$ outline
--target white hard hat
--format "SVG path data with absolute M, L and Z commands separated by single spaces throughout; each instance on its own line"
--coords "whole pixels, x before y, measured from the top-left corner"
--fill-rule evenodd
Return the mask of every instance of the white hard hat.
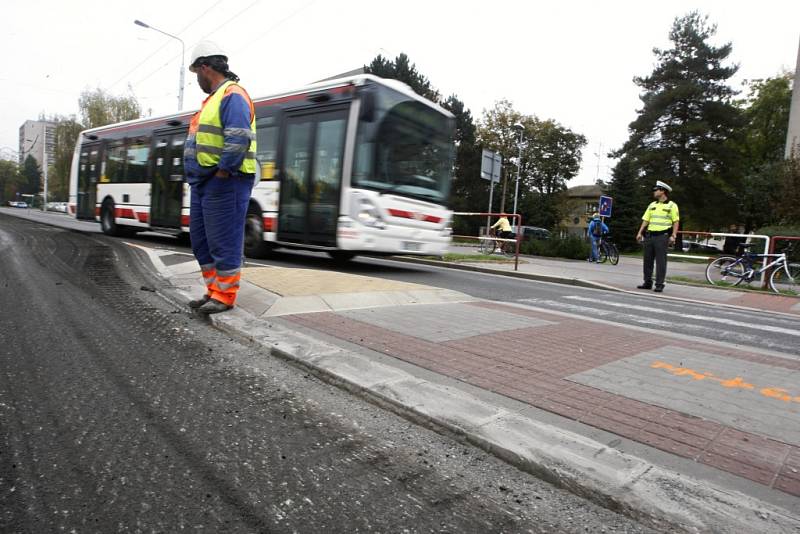
M 189 69 L 191 72 L 195 72 L 195 64 L 199 59 L 212 56 L 223 56 L 227 62 L 227 55 L 218 44 L 212 41 L 206 40 L 199 42 L 194 48 L 191 55 Z

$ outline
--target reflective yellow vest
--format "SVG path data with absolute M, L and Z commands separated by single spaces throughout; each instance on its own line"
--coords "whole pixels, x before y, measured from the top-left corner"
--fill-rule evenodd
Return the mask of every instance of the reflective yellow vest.
M 252 102 L 244 89 L 235 82 L 229 80 L 224 83 L 205 101 L 201 110 L 193 119 L 189 131 L 189 136 L 195 136 L 197 161 L 201 166 L 210 167 L 218 164 L 224 149 L 224 131 L 221 120 L 220 107 L 223 97 L 228 94 L 236 93 L 245 97 L 250 106 L 251 116 L 249 136 L 250 140 L 250 145 L 243 161 L 239 168 L 242 173 L 254 174 L 256 170 L 256 137 L 255 110 Z M 244 135 L 246 132 L 236 132 L 235 135 Z
M 647 230 L 653 232 L 662 231 L 671 229 L 674 223 L 679 220 L 679 210 L 677 204 L 670 200 L 664 203 L 653 201 L 647 208 L 641 220 L 648 222 Z

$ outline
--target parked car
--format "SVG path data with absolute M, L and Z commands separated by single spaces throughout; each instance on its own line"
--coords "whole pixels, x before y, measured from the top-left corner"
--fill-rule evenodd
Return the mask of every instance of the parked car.
M 521 237 L 523 241 L 538 240 L 545 240 L 551 238 L 551 232 L 545 228 L 530 226 L 526 226 L 524 225 L 520 227 L 521 229 Z
M 8 203 L 10 207 L 25 208 L 29 207 L 27 203 L 23 201 L 9 201 Z
M 47 211 L 67 212 L 67 202 L 47 202 Z
M 685 252 L 706 253 L 717 254 L 721 251 L 718 245 L 711 243 L 701 243 L 683 240 L 683 251 Z

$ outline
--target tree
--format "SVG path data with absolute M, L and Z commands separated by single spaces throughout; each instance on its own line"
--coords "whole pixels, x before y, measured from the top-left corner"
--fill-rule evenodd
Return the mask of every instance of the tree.
M 24 161 L 21 170 L 21 182 L 19 192 L 23 194 L 30 194 L 34 195 L 38 194 L 41 189 L 40 180 L 41 174 L 37 160 L 33 156 L 29 154 Z
M 405 53 L 400 53 L 393 61 L 380 55 L 376 56 L 369 65 L 364 66 L 365 72 L 384 78 L 392 79 L 396 79 L 408 85 L 417 93 L 435 102 L 439 102 L 440 96 L 438 91 L 433 88 L 429 80 L 423 75 L 417 71 L 416 67 Z
M 637 175 L 634 166 L 629 158 L 622 158 L 615 166 L 612 172 L 612 176 L 607 193 L 614 199 L 612 217 L 606 221 L 617 245 L 623 250 L 632 250 L 637 248 L 635 235 L 641 223 L 641 217 L 649 200 L 648 191 Z
M 781 170 L 778 179 L 778 189 L 777 201 L 774 205 L 774 209 L 775 217 L 772 222 L 782 225 L 793 225 L 800 226 L 800 159 L 795 157 L 781 162 Z
M 613 158 L 627 156 L 639 176 L 649 184 L 660 178 L 673 185 L 673 198 L 681 207 L 682 222 L 688 222 L 697 229 L 713 228 L 736 221 L 736 203 L 734 195 L 740 185 L 737 176 L 738 154 L 728 141 L 742 123 L 740 111 L 730 102 L 735 93 L 727 83 L 739 67 L 724 65 L 733 50 L 730 42 L 716 48 L 707 42 L 716 32 L 716 26 L 708 24 L 708 19 L 696 12 L 675 19 L 669 35 L 673 47 L 665 50 L 653 49 L 658 61 L 650 76 L 634 78 L 634 82 L 644 90 L 640 97 L 643 105 L 636 118 L 629 126 L 630 137 L 620 150 L 612 154 Z
M 791 197 L 792 191 L 783 192 L 783 186 L 788 169 L 783 161 L 791 101 L 791 86 L 792 74 L 786 73 L 766 80 L 755 80 L 748 83 L 749 91 L 747 98 L 737 103 L 742 111 L 745 122 L 741 135 L 731 140 L 731 144 L 741 155 L 742 184 L 737 196 L 740 221 L 745 223 L 745 232 L 761 227 L 766 224 L 778 222 L 778 214 L 776 208 L 782 198 Z
M 48 199 L 55 201 L 67 201 L 69 193 L 69 178 L 73 155 L 78 137 L 83 128 L 74 116 L 65 117 L 58 116 L 51 119 L 56 123 L 55 132 L 54 160 L 48 170 Z
M 518 161 L 521 147 L 521 158 L 518 210 L 528 224 L 551 228 L 557 225 L 561 218 L 562 193 L 566 190 L 568 180 L 574 177 L 580 169 L 581 152 L 586 143 L 586 138 L 552 120 L 541 120 L 534 116 L 524 115 L 514 109 L 509 100 L 499 100 L 493 109 L 485 111 L 478 129 L 478 140 L 487 148 L 500 152 L 504 157 L 503 171 L 505 177 L 498 207 L 503 211 L 512 209 Z M 514 125 L 518 123 L 522 125 L 522 142 L 520 146 L 520 132 Z
M 16 198 L 16 194 L 22 184 L 22 180 L 19 170 L 19 166 L 16 162 L 5 160 L 0 160 L 0 204 L 5 205 L 8 201 Z
M 84 90 L 79 97 L 79 106 L 82 122 L 85 128 L 93 128 L 113 123 L 140 118 L 142 114 L 141 106 L 135 96 L 114 96 L 101 89 Z
M 740 107 L 744 121 L 743 134 L 738 140 L 738 148 L 749 166 L 756 167 L 768 162 L 781 161 L 784 156 L 792 94 L 793 73 L 785 73 L 765 80 L 752 80 L 747 83 L 749 90 L 747 99 L 737 103 Z
M 488 188 L 491 183 L 480 178 L 481 150 L 476 144 L 476 129 L 471 113 L 456 95 L 451 95 L 441 105 L 455 116 L 455 136 L 456 150 L 454 170 L 454 177 L 451 189 L 451 206 L 454 211 L 483 211 L 486 207 L 488 200 Z M 459 226 L 454 228 L 454 232 L 469 235 L 476 234 L 481 222 L 476 219 L 462 219 L 455 221 Z

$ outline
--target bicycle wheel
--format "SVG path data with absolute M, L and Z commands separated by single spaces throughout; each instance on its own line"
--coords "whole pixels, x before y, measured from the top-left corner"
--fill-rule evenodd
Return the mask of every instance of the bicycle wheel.
M 778 268 L 772 271 L 769 281 L 770 288 L 777 293 L 784 293 L 796 295 L 800 294 L 800 264 L 788 264 L 784 267 Z
M 604 263 L 608 260 L 609 256 L 609 251 L 607 247 L 607 243 L 603 242 L 598 245 L 598 263 Z
M 619 262 L 619 253 L 617 248 L 615 244 L 609 242 L 608 247 L 609 251 L 608 256 L 609 260 L 612 265 L 617 265 Z
M 724 286 L 724 285 L 735 286 L 741 283 L 745 274 L 745 268 L 741 260 L 731 256 L 721 256 L 707 266 L 706 273 L 706 277 L 708 282 L 713 285 Z
M 481 239 L 479 245 L 479 254 L 490 255 L 494 252 L 497 245 L 496 241 L 488 236 Z

